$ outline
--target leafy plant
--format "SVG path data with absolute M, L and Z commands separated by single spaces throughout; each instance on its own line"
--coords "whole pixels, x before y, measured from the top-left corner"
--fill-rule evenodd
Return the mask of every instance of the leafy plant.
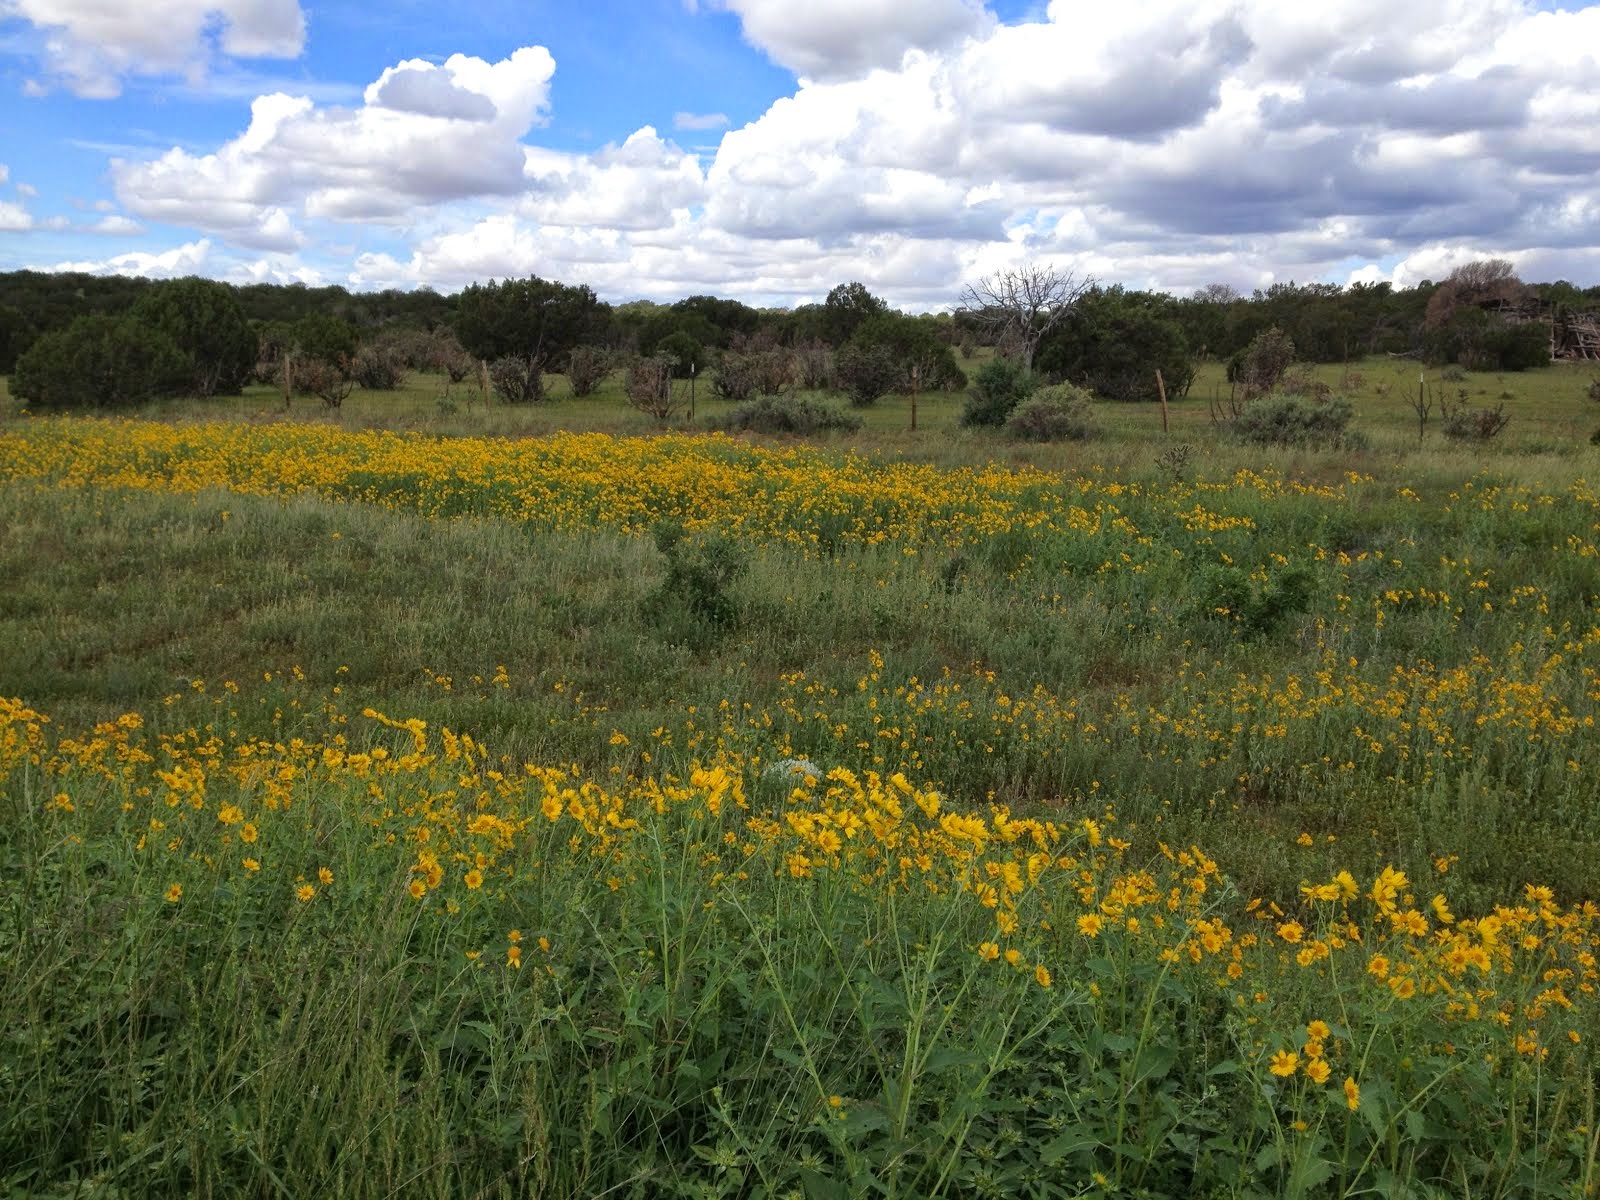
M 734 583 L 749 569 L 748 553 L 734 541 L 718 534 L 688 535 L 681 524 L 668 521 L 657 525 L 652 533 L 657 550 L 667 558 L 666 578 L 644 600 L 644 613 L 658 625 L 695 645 L 703 645 L 736 627 L 739 622 L 739 606 L 731 590 Z
M 251 376 L 257 361 L 257 340 L 245 318 L 234 289 L 222 283 L 197 277 L 157 283 L 140 298 L 128 315 L 147 326 L 162 330 L 192 362 L 188 391 L 199 397 L 238 393 Z
M 190 383 L 192 362 L 165 333 L 130 318 L 90 316 L 77 318 L 68 328 L 40 336 L 19 359 L 9 388 L 15 396 L 38 408 L 126 408 L 159 397 L 179 394 Z
M 1170 484 L 1187 483 L 1191 477 L 1193 453 L 1193 447 L 1187 443 L 1179 443 L 1166 450 L 1156 458 L 1156 466 Z
M 1039 389 L 1018 404 L 1007 419 L 1005 428 L 1014 439 L 1039 442 L 1085 440 L 1095 435 L 1096 427 L 1089 392 L 1068 384 L 1060 384 Z
M 1348 428 L 1354 412 L 1351 402 L 1341 397 L 1318 399 L 1282 394 L 1260 397 L 1248 403 L 1228 425 L 1229 432 L 1239 440 L 1260 445 L 1317 445 L 1335 447 L 1345 443 L 1350 436 Z
M 1002 427 L 1015 408 L 1035 390 L 1038 379 L 1017 359 L 998 355 L 982 365 L 974 375 L 971 389 L 964 405 L 961 422 L 965 426 Z
M 854 432 L 862 427 L 862 418 L 816 396 L 792 394 L 777 397 L 760 397 L 740 405 L 716 422 L 714 427 L 731 431 L 748 431 L 774 435 L 789 434 L 807 436 L 825 432 Z
M 1308 611 L 1314 594 L 1315 576 L 1308 568 L 1298 565 L 1287 566 L 1271 574 L 1265 571 L 1248 572 L 1235 565 L 1215 564 L 1205 569 L 1200 581 L 1199 614 L 1213 620 L 1221 619 L 1233 624 L 1246 639 L 1272 634 L 1290 618 Z
M 858 407 L 870 406 L 893 388 L 898 380 L 900 372 L 889 350 L 881 345 L 866 345 L 852 341 L 839 350 L 835 357 L 835 373 L 839 384 L 849 397 L 852 404 Z

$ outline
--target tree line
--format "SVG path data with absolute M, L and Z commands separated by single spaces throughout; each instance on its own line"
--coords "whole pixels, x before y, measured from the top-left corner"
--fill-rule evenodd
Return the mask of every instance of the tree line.
M 233 285 L 195 278 L 174 281 L 26 271 L 0 274 L 0 374 L 10 375 L 12 394 L 42 407 L 116 407 L 166 395 L 236 394 L 250 381 L 273 381 L 336 406 L 353 387 L 394 388 L 411 369 L 447 372 L 455 380 L 479 377 L 508 402 L 538 402 L 550 373 L 566 375 L 575 394 L 590 394 L 613 370 L 626 369 L 630 393 L 660 394 L 673 378 L 701 377 L 713 392 L 734 401 L 796 389 L 844 391 L 856 405 L 910 389 L 964 391 L 969 381 L 961 363 L 988 345 L 1049 381 L 1069 383 L 1111 400 L 1154 400 L 1158 370 L 1170 399 L 1185 395 L 1201 359 L 1225 360 L 1235 372 L 1256 337 L 1275 328 L 1291 339 L 1302 362 L 1333 362 L 1390 353 L 1481 369 L 1520 370 L 1550 361 L 1549 325 L 1507 315 L 1600 309 L 1600 287 L 1581 289 L 1567 282 L 1524 285 L 1503 260 L 1469 264 L 1443 280 L 1401 289 L 1388 284 L 1279 284 L 1246 296 L 1219 284 L 1185 297 L 1106 285 L 1036 268 L 1000 273 L 966 289 L 955 312 L 913 315 L 897 311 L 859 282 L 841 283 L 823 301 L 787 309 L 756 308 L 733 299 L 698 294 L 670 304 L 638 301 L 612 306 L 586 286 L 533 277 L 474 284 L 451 296 L 430 290 L 351 292 L 339 286 Z

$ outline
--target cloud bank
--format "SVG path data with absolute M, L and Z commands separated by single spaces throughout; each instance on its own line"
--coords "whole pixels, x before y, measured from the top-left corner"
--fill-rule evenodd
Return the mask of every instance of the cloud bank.
M 794 89 L 701 158 L 651 128 L 583 155 L 540 145 L 556 63 L 545 48 L 525 47 L 497 62 L 464 56 L 391 65 L 350 108 L 277 93 L 256 99 L 248 126 L 208 154 L 175 149 L 151 160 L 112 162 L 115 194 L 130 216 L 216 239 L 207 261 L 367 286 L 459 286 L 474 279 L 532 272 L 590 284 L 612 298 L 713 292 L 777 304 L 817 298 L 842 279 L 858 279 L 907 307 L 951 304 L 964 280 L 1018 260 L 1045 260 L 1126 284 L 1182 290 L 1219 280 L 1246 289 L 1289 278 L 1421 280 L 1474 256 L 1506 255 L 1531 276 L 1600 282 L 1600 8 L 1548 12 L 1511 0 L 1418 0 L 1400 9 L 1376 0 L 1329 0 L 1314 20 L 1265 0 L 1090 5 L 1054 0 L 1038 20 L 1006 25 L 973 0 L 829 0 L 802 6 L 778 0 L 720 0 L 753 44 L 798 75 Z M 238 4 L 223 32 L 257 49 L 287 48 L 302 32 L 274 3 Z M 327 250 L 361 227 L 386 230 L 405 249 L 340 257 Z M 677 114 L 679 130 L 719 129 L 720 115 Z

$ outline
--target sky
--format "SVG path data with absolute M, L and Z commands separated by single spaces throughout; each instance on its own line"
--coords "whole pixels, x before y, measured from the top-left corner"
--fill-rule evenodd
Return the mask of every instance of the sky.
M 1096 0 L 475 0 L 449 5 L 400 0 L 0 0 L 0 267 L 454 291 L 472 281 L 533 274 L 591 286 L 612 302 L 709 293 L 772 306 L 820 300 L 835 283 L 856 279 L 901 308 L 951 308 L 965 283 L 1023 263 L 1052 265 L 1106 282 L 1183 293 L 1214 282 L 1248 291 L 1285 281 L 1418 283 L 1479 257 L 1509 257 L 1525 279 L 1600 283 L 1600 6 L 1512 0 Z

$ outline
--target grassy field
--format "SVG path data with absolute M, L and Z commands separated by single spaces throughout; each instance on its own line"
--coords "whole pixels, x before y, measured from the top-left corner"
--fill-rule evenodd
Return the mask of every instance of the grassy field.
M 573 398 L 563 376 L 547 376 L 550 401 L 536 406 L 506 406 L 491 395 L 486 405 L 474 384 L 451 384 L 445 376 L 413 372 L 399 392 L 368 392 L 357 388 L 339 410 L 329 410 L 314 398 L 296 397 L 286 413 L 279 390 L 267 385 L 252 386 L 243 396 L 205 401 L 176 401 L 149 406 L 145 415 L 162 420 L 316 421 L 351 429 L 412 430 L 450 436 L 540 436 L 560 430 L 648 435 L 658 424 L 629 406 L 617 375 L 588 398 Z M 1440 401 L 1476 408 L 1503 405 L 1512 419 L 1496 446 L 1521 452 L 1563 452 L 1582 442 L 1600 420 L 1600 411 L 1586 401 L 1586 390 L 1600 369 L 1575 363 L 1556 363 L 1545 369 L 1516 373 L 1467 373 L 1459 380 L 1446 380 L 1440 370 L 1402 359 L 1372 358 L 1345 365 L 1327 364 L 1308 367 L 1310 374 L 1356 404 L 1356 426 L 1383 449 L 1398 452 L 1416 444 L 1417 418 L 1411 404 L 1423 380 L 1434 405 L 1427 441 L 1439 439 Z M 958 427 L 963 398 L 960 394 L 932 393 L 918 397 L 918 431 L 911 432 L 911 397 L 893 395 L 857 412 L 865 419 L 862 433 L 841 442 L 949 462 L 975 462 L 1040 453 L 966 433 Z M 1168 436 L 1202 445 L 1217 440 L 1211 411 L 1225 408 L 1230 392 L 1222 363 L 1204 361 L 1187 397 L 1170 404 Z M 1099 462 L 1141 452 L 1162 437 L 1159 405 L 1105 403 L 1095 409 L 1104 434 L 1094 451 Z M 734 408 L 702 386 L 696 389 L 694 427 L 702 427 Z M 0 379 L 0 414 L 17 410 Z M 962 366 L 971 374 L 990 352 L 982 349 Z M 690 428 L 686 411 L 672 427 Z
M 440 380 L 285 413 L 272 394 L 157 406 L 129 423 L 28 416 L 0 398 L 0 714 L 0 953 L 29 968 L 6 973 L 0 1187 L 21 1195 L 1142 1196 L 1600 1196 L 1595 1082 L 1600 940 L 1600 507 L 1584 370 L 1429 382 L 1513 415 L 1505 435 L 1483 446 L 1415 436 L 1414 364 L 1319 368 L 1354 397 L 1364 450 L 1248 448 L 1222 437 L 1206 413 L 1221 376 L 1209 367 L 1163 436 L 1156 406 L 1101 406 L 1098 441 L 1037 448 L 958 428 L 959 398 L 883 401 L 859 434 L 817 443 L 659 434 L 614 393 L 525 409 L 438 402 Z

